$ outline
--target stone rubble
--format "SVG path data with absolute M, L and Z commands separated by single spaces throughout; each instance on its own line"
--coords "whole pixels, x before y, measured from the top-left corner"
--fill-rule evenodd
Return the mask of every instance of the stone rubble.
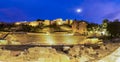
M 116 62 L 120 60 L 120 44 L 116 43 L 107 43 L 109 44 L 93 45 L 81 45 L 83 46 L 77 45 L 70 48 L 66 47 L 62 49 L 64 50 L 58 50 L 54 48 L 50 47 L 32 47 L 28 49 L 26 49 L 23 51 L 16 51 L 4 49 L 1 48 L 0 51 L 0 61 L 7 62 Z M 116 52 L 113 52 L 114 51 Z

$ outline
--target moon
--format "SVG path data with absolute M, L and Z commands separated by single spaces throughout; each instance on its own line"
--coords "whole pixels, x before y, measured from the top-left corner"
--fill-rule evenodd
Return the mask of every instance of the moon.
M 81 13 L 82 11 L 82 9 L 76 9 L 77 14 L 78 13 Z

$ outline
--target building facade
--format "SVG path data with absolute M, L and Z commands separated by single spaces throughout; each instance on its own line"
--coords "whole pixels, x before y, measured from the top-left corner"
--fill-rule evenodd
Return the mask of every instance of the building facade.
M 87 25 L 89 25 L 85 22 L 81 21 L 73 21 L 72 25 L 72 29 L 74 33 L 77 32 L 81 34 L 86 34 L 87 32 Z

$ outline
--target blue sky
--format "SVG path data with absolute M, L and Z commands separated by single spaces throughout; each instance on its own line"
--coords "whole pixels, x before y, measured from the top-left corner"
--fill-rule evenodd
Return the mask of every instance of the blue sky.
M 1 0 L 0 3 L 0 21 L 4 22 L 8 22 L 25 21 L 30 21 L 38 19 L 48 19 L 52 20 L 58 18 L 63 18 L 64 20 L 67 19 L 74 19 L 85 20 L 89 22 L 101 23 L 103 19 L 107 19 L 106 18 L 112 21 L 112 20 L 116 19 L 120 19 L 120 0 Z M 78 13 L 79 12 L 76 12 L 77 9 L 81 9 L 82 11 Z

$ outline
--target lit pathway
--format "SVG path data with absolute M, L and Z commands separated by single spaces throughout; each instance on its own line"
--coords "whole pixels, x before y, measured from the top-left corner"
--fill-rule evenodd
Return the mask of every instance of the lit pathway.
M 117 49 L 111 54 L 98 61 L 99 62 L 120 62 L 120 47 Z M 114 46 L 113 45 L 113 47 L 114 47 Z

